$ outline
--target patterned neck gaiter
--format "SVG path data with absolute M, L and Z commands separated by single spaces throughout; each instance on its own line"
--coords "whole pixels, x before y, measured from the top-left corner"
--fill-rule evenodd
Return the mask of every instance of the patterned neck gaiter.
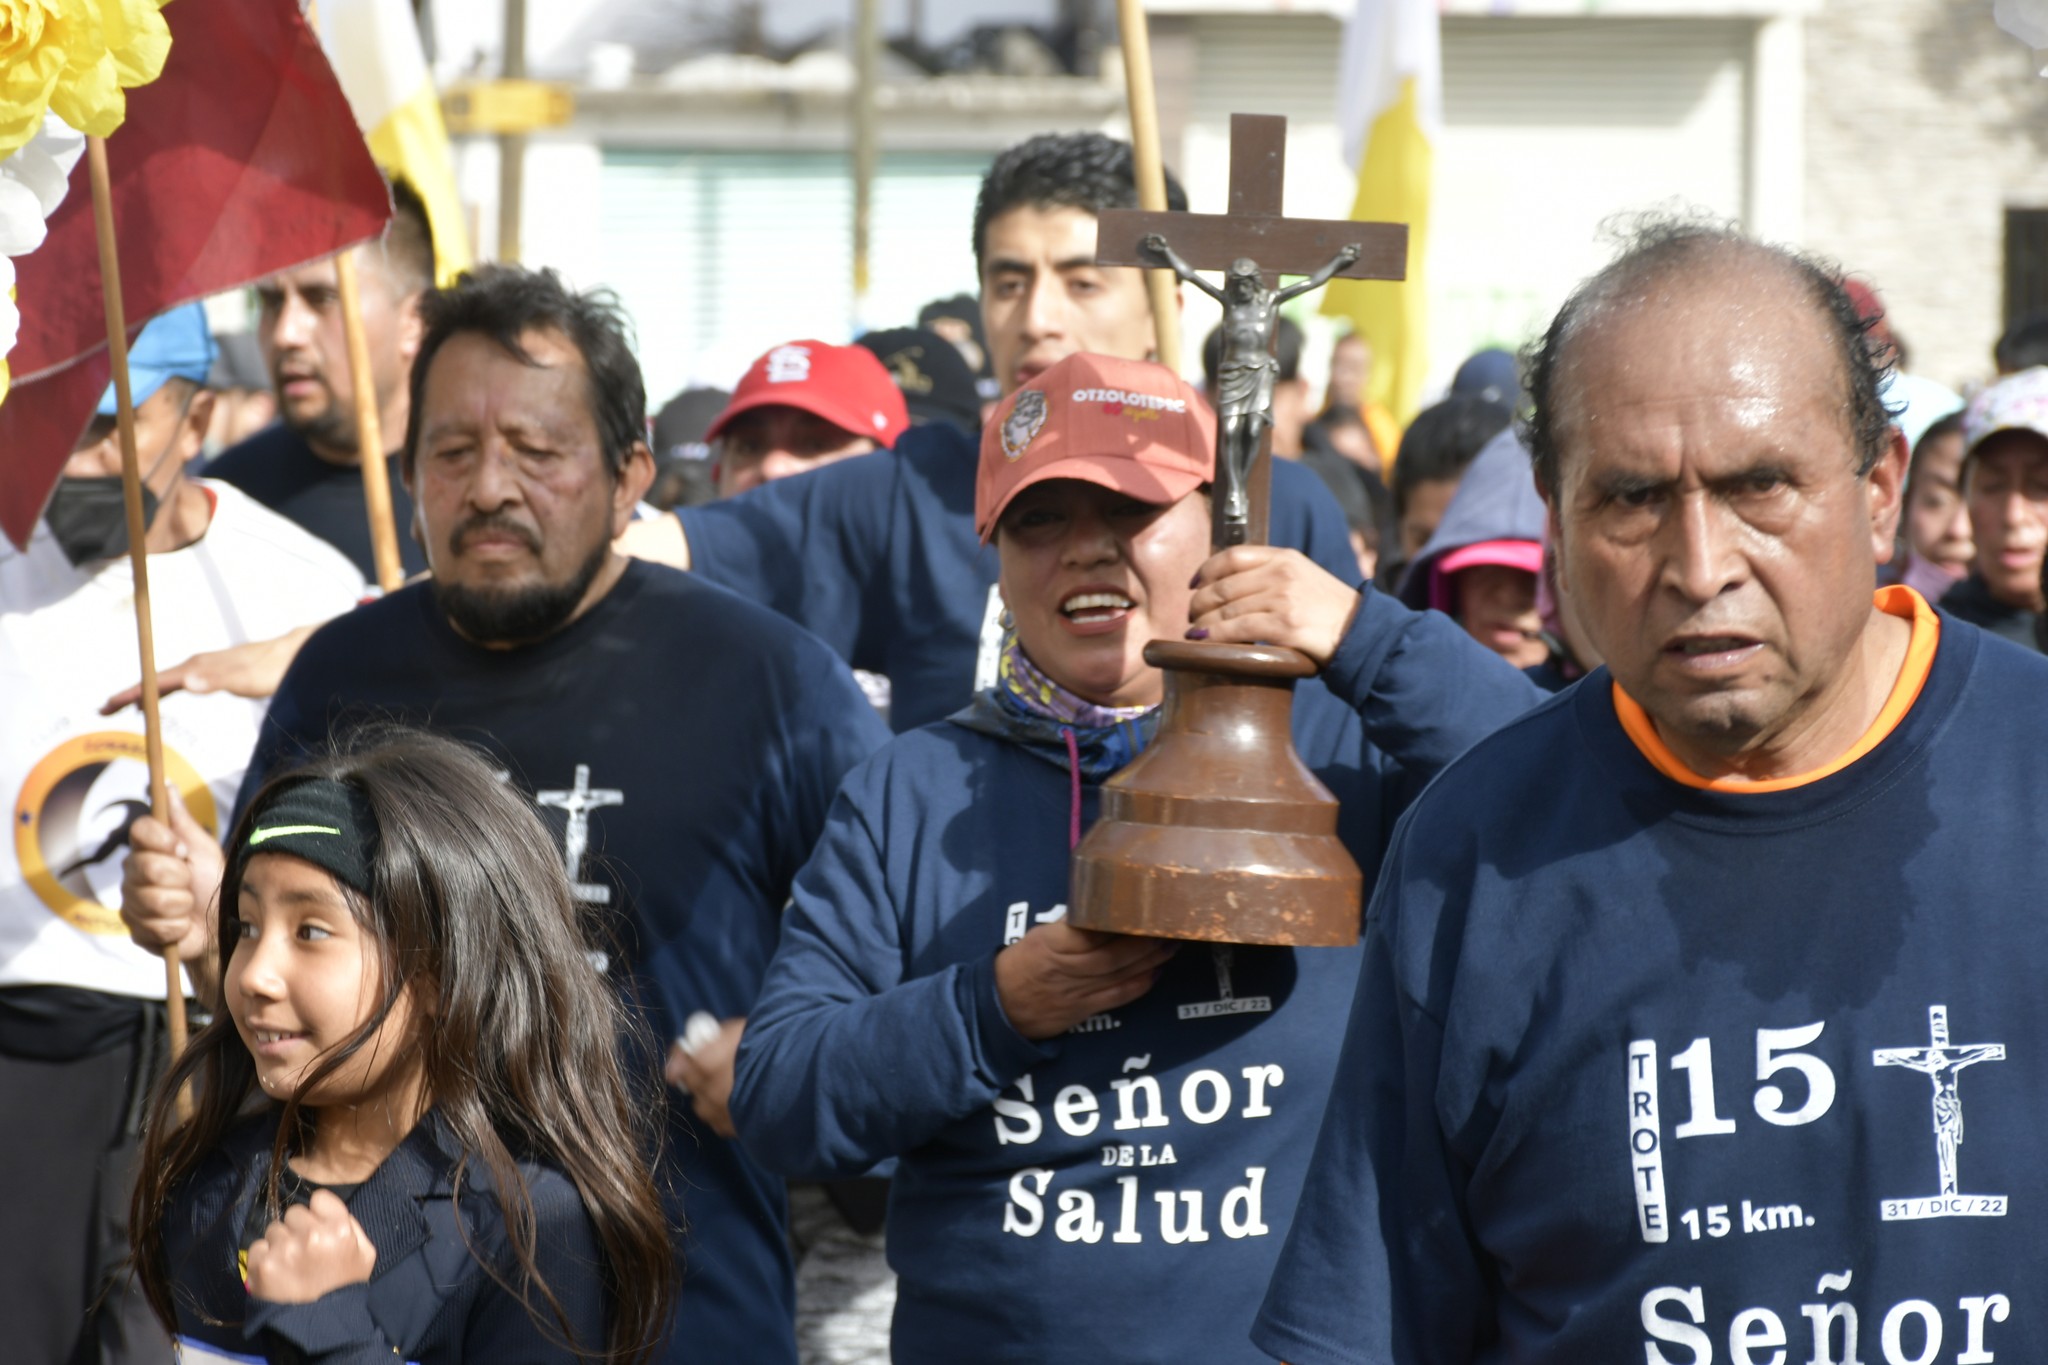
M 1029 713 L 1082 730 L 1106 729 L 1142 718 L 1156 708 L 1150 706 L 1114 707 L 1091 703 L 1058 684 L 1036 667 L 1024 652 L 1013 630 L 1005 634 L 998 671 L 998 688 Z

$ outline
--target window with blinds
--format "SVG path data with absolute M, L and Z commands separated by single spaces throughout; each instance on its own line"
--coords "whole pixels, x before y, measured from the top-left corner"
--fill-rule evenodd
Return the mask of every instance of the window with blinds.
M 852 189 L 847 156 L 836 153 L 756 153 L 607 150 L 601 174 L 602 270 L 634 320 L 651 409 L 691 384 L 732 385 L 755 357 L 780 342 L 807 336 L 842 344 L 854 336 L 851 239 Z M 944 153 L 884 155 L 875 188 L 867 328 L 912 325 L 923 302 L 977 289 L 970 236 L 974 202 L 988 156 Z
M 2005 298 L 2004 325 L 2009 327 L 2031 314 L 2048 310 L 2048 209 L 2007 209 L 2005 217 L 2004 271 Z

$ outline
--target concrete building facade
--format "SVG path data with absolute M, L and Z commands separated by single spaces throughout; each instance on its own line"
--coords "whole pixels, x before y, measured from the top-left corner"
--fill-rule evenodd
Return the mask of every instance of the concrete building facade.
M 1980 380 L 2026 261 L 2007 261 L 2008 226 L 2037 230 L 2048 211 L 2048 85 L 2030 51 L 1992 24 L 1989 0 L 1452 0 L 1444 13 L 1445 119 L 1429 243 L 1430 369 L 1440 382 L 1470 349 L 1524 341 L 1611 248 L 1601 229 L 1642 210 L 1697 210 L 1833 257 L 1880 288 L 1919 373 L 1957 385 Z M 788 63 L 704 55 L 655 77 L 609 78 L 579 90 L 576 123 L 533 140 L 524 213 L 527 258 L 615 288 L 638 317 L 652 394 L 692 382 L 727 382 L 762 347 L 803 331 L 841 341 L 858 326 L 898 325 L 924 299 L 974 287 L 968 231 L 975 179 L 993 153 L 1035 131 L 1083 126 L 1125 131 L 1119 64 L 1112 54 L 1099 77 L 920 76 L 898 69 L 882 88 L 876 280 L 864 309 L 851 295 L 844 163 L 852 69 L 841 55 L 820 50 Z M 1342 218 L 1354 192 L 1335 120 L 1338 44 L 1349 0 L 1149 0 L 1165 150 L 1199 210 L 1222 205 L 1231 111 L 1290 116 L 1288 212 Z M 462 180 L 491 249 L 495 148 L 480 141 L 462 148 Z M 1184 326 L 1189 357 L 1213 320 L 1213 306 L 1190 291 Z M 1318 353 L 1336 327 L 1308 317 Z

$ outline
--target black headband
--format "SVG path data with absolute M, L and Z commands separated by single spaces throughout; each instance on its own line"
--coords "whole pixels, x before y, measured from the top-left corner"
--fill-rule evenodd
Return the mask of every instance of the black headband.
M 366 897 L 370 891 L 370 860 L 378 832 L 376 818 L 366 798 L 352 786 L 327 778 L 311 778 L 280 789 L 250 820 L 247 838 L 238 856 L 242 865 L 256 853 L 273 852 L 290 853 L 320 867 Z

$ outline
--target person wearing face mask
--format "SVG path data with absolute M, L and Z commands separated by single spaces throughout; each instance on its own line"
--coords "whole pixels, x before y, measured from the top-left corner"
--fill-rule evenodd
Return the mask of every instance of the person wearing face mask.
M 111 390 L 74 451 L 24 552 L 0 546 L 0 685 L 8 720 L 0 729 L 0 792 L 11 805 L 13 837 L 0 857 L 0 1163 L 37 1178 L 16 1183 L 0 1203 L 0 1323 L 7 1324 L 10 1361 L 168 1360 L 168 1344 L 133 1294 L 103 1295 L 124 1252 L 129 1168 L 144 1095 L 162 1061 L 164 965 L 131 943 L 116 911 L 130 824 L 149 808 L 141 716 L 101 720 L 98 699 L 136 675 L 130 558 Z M 157 653 L 165 659 L 274 636 L 347 610 L 365 591 L 362 577 L 341 554 L 235 489 L 189 475 L 212 417 L 213 395 L 205 386 L 215 352 L 202 310 L 195 304 L 149 322 L 130 351 Z M 189 812 L 216 829 L 235 797 L 263 714 L 262 704 L 227 695 L 166 696 L 162 710 L 167 779 Z

